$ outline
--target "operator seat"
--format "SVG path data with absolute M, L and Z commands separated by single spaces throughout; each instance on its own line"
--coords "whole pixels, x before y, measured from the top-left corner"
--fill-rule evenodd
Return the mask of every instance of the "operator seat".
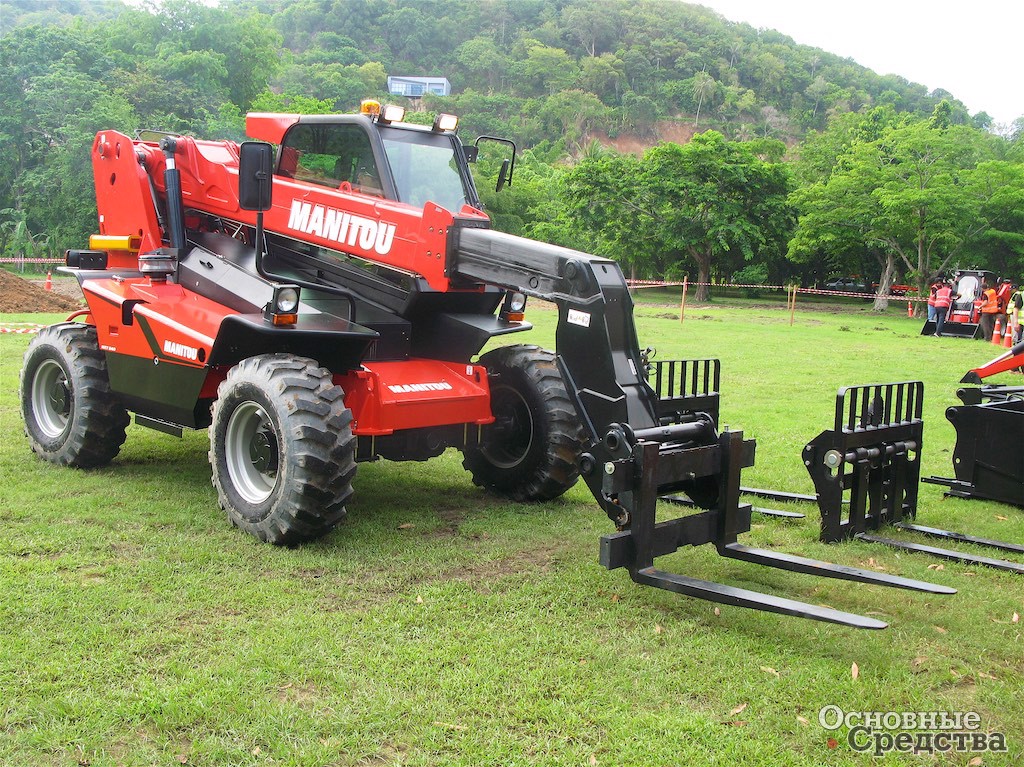
M 366 151 L 342 154 L 336 161 L 334 171 L 334 177 L 340 185 L 348 183 L 353 190 L 361 193 L 383 197 L 384 195 L 372 153 L 367 146 Z
M 296 169 L 297 169 L 300 156 L 300 151 L 294 147 L 282 146 L 280 152 L 280 159 L 277 174 L 284 177 L 290 178 L 294 178 Z

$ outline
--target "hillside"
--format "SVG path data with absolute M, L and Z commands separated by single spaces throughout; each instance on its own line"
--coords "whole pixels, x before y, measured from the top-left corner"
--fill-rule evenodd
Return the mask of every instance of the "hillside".
M 278 88 L 335 101 L 343 110 L 352 109 L 365 93 L 364 78 L 376 66 L 389 74 L 447 76 L 454 90 L 451 99 L 423 98 L 428 107 L 456 111 L 473 132 L 511 131 L 525 145 L 564 138 L 570 148 L 581 145 L 593 133 L 633 135 L 644 141 L 653 140 L 662 119 L 685 117 L 697 127 L 718 129 L 729 138 L 774 137 L 793 141 L 810 129 L 823 129 L 828 116 L 888 103 L 898 111 L 929 115 L 945 92 L 929 94 L 925 87 L 896 76 L 880 76 L 848 59 L 794 42 L 780 33 L 731 22 L 702 6 L 668 0 L 586 0 L 522 2 L 518 0 L 450 0 L 445 2 L 244 0 L 240 5 L 267 14 L 291 54 L 275 77 Z M 970 119 L 959 102 L 960 120 Z
M 880 76 L 852 61 L 816 48 L 799 45 L 783 34 L 729 21 L 703 6 L 668 0 L 223 0 L 217 8 L 192 0 L 162 3 L 158 11 L 126 6 L 115 0 L 70 3 L 64 0 L 2 0 L 5 37 L 21 39 L 31 27 L 78 32 L 72 42 L 55 33 L 56 54 L 74 52 L 76 69 L 89 69 L 123 94 L 142 124 L 156 126 L 154 119 L 173 116 L 171 128 L 204 133 L 223 124 L 225 109 L 247 110 L 258 93 L 268 88 L 286 103 L 295 95 L 325 101 L 335 111 L 352 111 L 364 97 L 384 94 L 386 75 L 445 75 L 453 85 L 450 99 L 424 98 L 427 107 L 457 111 L 470 131 L 512 133 L 525 146 L 564 138 L 571 149 L 595 134 L 634 136 L 649 144 L 665 118 L 684 118 L 698 128 L 716 128 L 729 138 L 774 137 L 794 141 L 810 129 L 823 129 L 829 116 L 887 103 L 899 111 L 927 115 L 947 92 L 928 93 L 925 87 L 893 75 Z M 94 41 L 102 27 L 107 67 L 95 72 Z M 111 77 L 128 74 L 133 82 L 115 84 Z M 970 119 L 964 107 L 955 101 L 961 122 Z

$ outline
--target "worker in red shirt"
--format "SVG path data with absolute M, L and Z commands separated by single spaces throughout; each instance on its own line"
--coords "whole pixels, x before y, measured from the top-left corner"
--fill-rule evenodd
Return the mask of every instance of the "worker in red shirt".
M 991 286 L 987 281 L 983 281 L 980 311 L 980 327 L 982 339 L 990 342 L 994 331 L 995 321 L 996 317 L 1000 315 L 1000 311 L 998 302 L 996 289 Z
M 929 289 L 929 296 L 927 302 L 927 309 L 928 313 L 927 320 L 930 322 L 937 322 L 937 314 L 934 301 L 936 292 L 945 282 L 941 274 L 932 279 Z

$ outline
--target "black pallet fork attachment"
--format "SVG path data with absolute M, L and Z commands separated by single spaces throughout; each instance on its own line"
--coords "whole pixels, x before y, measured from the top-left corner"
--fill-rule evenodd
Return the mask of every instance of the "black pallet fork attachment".
M 822 432 L 803 449 L 804 462 L 814 484 L 821 517 L 821 540 L 828 543 L 854 538 L 970 564 L 977 564 L 1024 574 L 1024 565 L 969 553 L 875 535 L 874 531 L 889 527 L 937 538 L 1024 553 L 1024 547 L 915 524 L 917 510 L 923 428 L 922 412 L 923 383 L 918 381 L 843 387 L 837 393 L 834 428 Z M 849 509 L 844 515 L 843 506 L 847 500 Z
M 672 423 L 684 418 L 687 413 L 701 412 L 709 416 L 717 429 L 719 421 L 721 364 L 718 359 L 695 359 L 689 360 L 655 361 L 648 363 L 649 380 L 658 397 L 658 413 L 663 423 Z M 806 518 L 802 513 L 752 506 L 751 510 L 765 516 L 794 519 Z M 696 503 L 682 495 L 671 494 L 660 496 L 661 500 L 681 506 L 696 507 Z M 756 491 L 741 487 L 741 493 L 758 495 Z M 781 500 L 794 500 L 777 496 Z
M 661 402 L 662 427 L 633 432 L 628 426 L 612 427 L 606 442 L 615 458 L 604 465 L 603 493 L 620 498 L 633 513 L 626 528 L 601 538 L 601 564 L 610 569 L 625 567 L 635 582 L 714 602 L 862 628 L 881 629 L 888 625 L 877 619 L 663 571 L 654 566 L 655 558 L 672 553 L 685 546 L 713 543 L 721 556 L 795 572 L 934 593 L 955 593 L 949 587 L 742 545 L 737 536 L 750 530 L 751 504 L 740 502 L 740 470 L 753 465 L 755 441 L 744 439 L 742 431 L 717 431 L 719 361 L 713 359 L 652 363 L 652 377 Z M 659 499 L 669 500 L 682 490 L 689 498 L 684 505 L 699 505 L 703 511 L 658 522 L 656 516 Z M 690 403 L 699 403 L 707 408 L 706 412 L 690 410 Z

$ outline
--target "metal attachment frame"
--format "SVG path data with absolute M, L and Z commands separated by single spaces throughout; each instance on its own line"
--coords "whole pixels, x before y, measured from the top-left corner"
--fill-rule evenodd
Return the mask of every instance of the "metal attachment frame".
M 882 621 L 829 608 L 663 571 L 654 566 L 655 559 L 685 547 L 713 543 L 721 556 L 789 571 L 935 593 L 955 593 L 953 588 L 741 545 L 737 536 L 750 530 L 752 505 L 740 502 L 742 469 L 753 465 L 755 442 L 744 439 L 742 431 L 727 431 L 717 434 L 708 424 L 712 417 L 687 409 L 695 401 L 713 408 L 717 420 L 718 396 L 718 361 L 685 361 L 655 364 L 651 371 L 664 404 L 664 412 L 683 422 L 635 433 L 619 428 L 613 438 L 622 456 L 605 464 L 602 489 L 607 496 L 616 498 L 632 513 L 620 531 L 601 538 L 601 564 L 610 569 L 625 567 L 635 582 L 714 602 L 862 628 L 879 629 L 887 625 Z M 658 500 L 685 507 L 703 506 L 703 511 L 657 522 Z M 675 494 L 681 490 L 688 495 L 696 488 L 696 498 L 685 499 Z M 711 493 L 707 482 L 716 484 Z

